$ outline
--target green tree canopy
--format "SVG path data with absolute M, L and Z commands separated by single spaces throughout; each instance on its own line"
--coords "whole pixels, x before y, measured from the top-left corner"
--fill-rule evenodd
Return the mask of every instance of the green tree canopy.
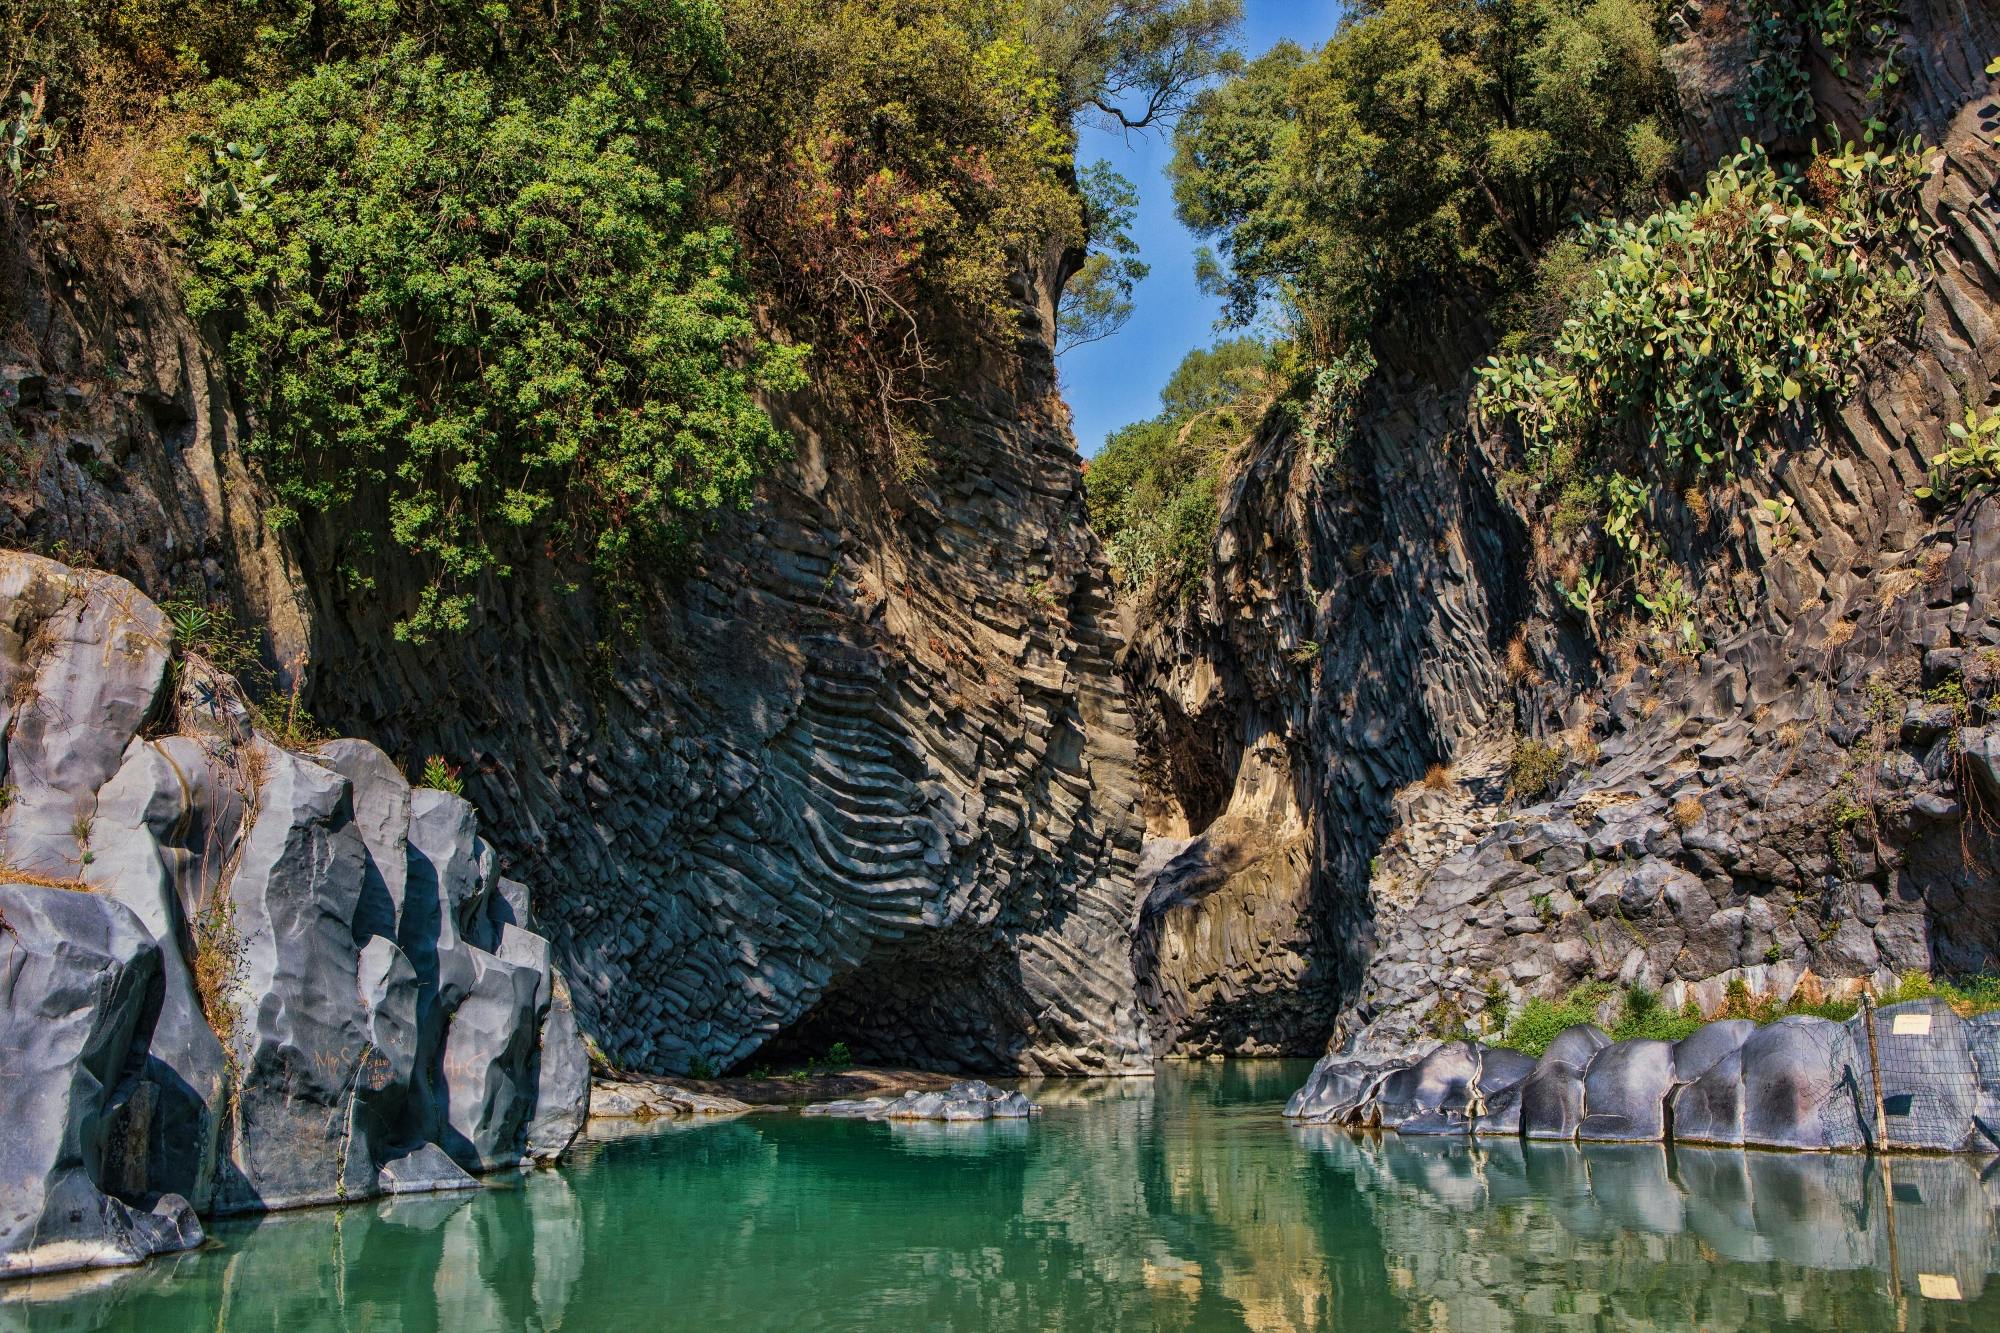
M 1199 95 L 1178 127 L 1174 173 L 1178 209 L 1185 223 L 1217 244 L 1204 276 L 1227 300 L 1229 318 L 1246 323 L 1269 301 L 1281 303 L 1321 353 L 1364 334 L 1392 295 L 1417 280 L 1466 283 L 1483 292 L 1521 276 L 1543 246 L 1582 212 L 1595 213 L 1652 184 L 1668 167 L 1672 149 L 1661 127 L 1669 95 L 1650 0 L 1383 0 L 1353 15 L 1316 56 L 1281 46 L 1227 83 Z

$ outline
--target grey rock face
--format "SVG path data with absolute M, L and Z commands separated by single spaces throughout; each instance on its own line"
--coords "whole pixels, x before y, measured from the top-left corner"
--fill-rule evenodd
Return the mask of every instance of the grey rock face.
M 7 778 L 24 796 L 0 811 L 0 863 L 67 887 L 8 887 L 0 951 L 14 960 L 7 1030 L 38 1034 L 36 1051 L 0 1043 L 29 1061 L 0 1093 L 24 1099 L 0 1150 L 11 1176 L 0 1257 L 6 1272 L 130 1262 L 201 1238 L 194 1211 L 233 1212 L 469 1185 L 471 1171 L 558 1157 L 582 1124 L 589 1073 L 567 986 L 532 924 L 525 888 L 501 878 L 468 804 L 443 793 L 413 792 L 385 754 L 359 741 L 332 742 L 321 754 L 287 751 L 252 733 L 234 683 L 191 656 L 181 662 L 173 698 L 164 689 L 169 638 L 159 610 L 122 580 L 0 551 L 0 677 L 8 682 Z M 182 734 L 141 739 L 140 725 L 163 717 Z
M 1635 1040 L 1615 1043 L 1593 1057 L 1584 1075 L 1584 1114 L 1577 1131 L 1579 1137 L 1592 1140 L 1654 1142 L 1666 1138 L 1666 1102 L 1676 1083 L 1674 1042 Z
M 160 951 L 136 915 L 120 904 L 80 892 L 0 884 L 0 1030 L 8 1035 L 0 1047 L 0 1277 L 137 1263 L 151 1255 L 200 1245 L 204 1235 L 186 1199 L 165 1193 L 147 1206 L 112 1197 L 100 1187 L 107 1157 L 123 1145 L 108 1142 L 114 1102 L 124 1092 L 133 1055 L 141 1052 L 160 1005 Z
M 1842 1025 L 1818 1018 L 1794 1015 L 1760 1029 L 1673 1097 L 1672 1112 L 1675 1137 L 1691 1142 L 1807 1149 L 1856 1148 L 1864 1144 L 1857 1100 L 1860 1089 L 1853 1076 L 1857 1067 L 1849 1034 Z
M 960 1081 L 942 1092 L 911 1091 L 894 1098 L 880 1097 L 819 1103 L 803 1108 L 803 1114 L 835 1118 L 880 1121 L 932 1120 L 960 1122 L 999 1119 L 1024 1119 L 1041 1110 L 1018 1091 L 1003 1091 L 977 1079 Z

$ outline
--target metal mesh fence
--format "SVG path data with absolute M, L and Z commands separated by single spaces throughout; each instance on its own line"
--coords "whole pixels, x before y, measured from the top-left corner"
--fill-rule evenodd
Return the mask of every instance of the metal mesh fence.
M 1888 1148 L 1952 1152 L 1978 1146 L 1984 1137 L 1973 1124 L 1981 1099 L 1982 1072 L 1973 1052 L 1973 1035 L 1987 1030 L 1965 1023 L 1942 1001 L 1920 999 L 1873 1011 L 1873 1043 L 1869 1038 L 1869 1010 L 1865 1008 L 1848 1023 L 1853 1039 L 1859 1118 L 1865 1141 L 1878 1147 L 1873 1057 L 1879 1055 L 1882 1120 Z M 2000 1092 L 2000 1081 L 1990 1085 Z

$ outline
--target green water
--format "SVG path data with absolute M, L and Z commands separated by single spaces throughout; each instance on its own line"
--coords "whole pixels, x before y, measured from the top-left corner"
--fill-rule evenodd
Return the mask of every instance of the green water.
M 766 1114 L 585 1144 L 563 1169 L 501 1179 L 474 1196 L 410 1199 L 219 1226 L 210 1249 L 116 1276 L 0 1288 L 0 1328 L 181 1330 L 671 1329 L 1896 1329 L 1882 1180 L 1863 1159 L 1640 1148 L 1587 1149 L 1366 1139 L 1287 1125 L 1276 1112 L 1308 1068 L 1301 1062 L 1166 1068 L 1158 1079 L 1031 1086 L 1047 1113 L 1030 1124 L 894 1126 Z M 1958 1158 L 1898 1161 L 1892 1176 L 1903 1328 L 2000 1330 L 2000 1168 Z M 1962 1299 L 1926 1297 L 1950 1282 Z

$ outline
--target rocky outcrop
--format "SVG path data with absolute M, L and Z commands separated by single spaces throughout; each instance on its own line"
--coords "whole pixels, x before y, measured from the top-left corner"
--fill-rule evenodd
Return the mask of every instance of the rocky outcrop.
M 236 445 L 250 427 L 229 396 L 225 369 L 164 282 L 73 282 L 22 244 L 9 279 L 23 294 L 22 320 L 0 336 L 0 373 L 18 466 L 1 482 L 12 544 L 87 554 L 158 596 L 177 591 L 231 605 L 317 717 L 379 744 L 407 768 L 438 752 L 460 765 L 506 872 L 533 885 L 580 1025 L 620 1067 L 659 1073 L 732 1068 L 765 1047 L 817 1056 L 836 1042 L 884 1063 L 1056 1072 L 1139 1071 L 1151 1054 L 1131 960 L 1138 841 L 1129 710 L 1111 660 L 1118 634 L 1108 578 L 1082 516 L 1080 469 L 1055 390 L 1046 275 L 1023 275 L 1018 352 L 957 369 L 934 413 L 928 474 L 895 481 L 848 422 L 812 399 L 772 405 L 797 441 L 746 515 L 727 515 L 687 567 L 654 571 L 609 607 L 564 563 L 523 553 L 514 578 L 483 590 L 484 613 L 461 637 L 417 647 L 392 634 L 424 576 L 389 553 L 384 517 L 366 507 L 273 534 Z M 489 970 L 475 1003 L 498 1014 L 516 1006 L 512 982 Z
M 1902 1002 L 1876 1011 L 1871 1045 L 1865 1011 L 1845 1024 L 1799 1014 L 1762 1027 L 1743 1020 L 1718 1020 L 1675 1042 L 1641 1039 L 1614 1042 L 1592 1026 L 1564 1030 L 1538 1060 L 1465 1041 L 1445 1042 L 1413 1062 L 1380 1068 L 1328 1055 L 1286 1107 L 1286 1116 L 1306 1123 L 1388 1128 L 1407 1134 L 1451 1134 L 1566 1141 L 1695 1143 L 1811 1150 L 1860 1149 L 1990 1153 L 2000 1148 L 2000 1122 L 1991 1112 L 1999 1090 L 1988 1058 L 1973 1055 L 2000 1025 L 1991 1014 L 1968 1023 L 1940 1000 Z M 1874 1099 L 1878 1053 L 1882 1104 L 1879 1136 Z
M 8 1128 L 0 1138 L 0 1278 L 87 1267 L 130 1265 L 156 1254 L 201 1245 L 203 1232 L 187 1199 L 169 1192 L 152 1200 L 116 1198 L 100 1186 L 120 1145 L 111 1142 L 134 1046 L 143 1051 L 161 990 L 161 950 L 134 912 L 116 902 L 88 895 L 0 884 L 0 1041 L 0 1118 Z
M 1218 539 L 1204 586 L 1145 607 L 1123 664 L 1132 687 L 1150 803 L 1139 948 L 1158 1044 L 1220 1050 L 1297 1049 L 1319 1024 L 1352 1069 L 1406 1064 L 1444 1038 L 1481 1034 L 1527 1001 L 1596 983 L 1653 990 L 1666 1005 L 1716 1011 L 1732 983 L 1757 994 L 1845 996 L 1910 970 L 1956 973 L 2000 969 L 2000 852 L 1986 758 L 2000 739 L 2000 502 L 1988 497 L 1941 510 L 1914 495 L 1953 421 L 1999 384 L 1999 159 L 1984 52 L 2000 48 L 2000 14 L 1928 1 L 1906 7 L 1908 88 L 1898 94 L 1899 123 L 1939 147 L 1924 207 L 1941 228 L 1937 265 L 1916 330 L 1875 347 L 1851 402 L 1823 405 L 1821 431 L 1769 439 L 1765 466 L 1705 490 L 1662 533 L 1696 600 L 1701 650 L 1616 642 L 1554 594 L 1556 560 L 1521 496 L 1510 439 L 1474 409 L 1472 371 L 1492 347 L 1482 316 L 1445 298 L 1377 332 L 1378 370 L 1344 439 L 1311 447 L 1276 416 L 1224 467 Z M 1740 140 L 1736 10 L 1716 6 L 1677 20 L 1690 178 Z M 1519 784 L 1512 760 L 1527 742 L 1555 759 L 1551 785 Z M 1829 117 L 1851 128 L 1857 103 L 1828 69 L 1815 83 Z M 1581 1105 L 1578 1089 L 1549 1082 L 1552 1105 Z
M 463 798 L 412 787 L 381 752 L 357 740 L 287 750 L 257 729 L 232 680 L 177 637 L 158 608 L 121 578 L 0 551 L 0 694 L 5 699 L 4 804 L 0 826 L 0 935 L 5 935 L 8 1043 L 0 1043 L 0 1096 L 19 1099 L 5 1140 L 7 1230 L 0 1234 L 0 1264 L 21 1272 L 129 1261 L 201 1239 L 193 1214 L 274 1208 L 473 1184 L 470 1173 L 559 1156 L 582 1123 L 588 1066 L 547 941 L 532 932 L 525 889 L 504 879 Z
M 996 1119 L 1026 1119 L 1042 1109 L 1018 1091 L 1001 1090 L 977 1079 L 958 1082 L 941 1091 L 912 1091 L 895 1098 L 873 1098 L 816 1103 L 803 1108 L 803 1115 L 876 1121 L 933 1121 L 972 1122 Z

